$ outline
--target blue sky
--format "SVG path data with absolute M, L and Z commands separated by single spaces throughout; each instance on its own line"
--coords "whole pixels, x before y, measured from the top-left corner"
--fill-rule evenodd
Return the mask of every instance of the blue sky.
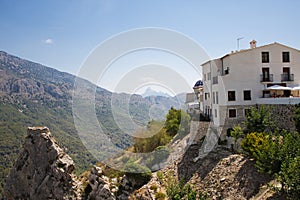
M 0 0 L 0 50 L 64 71 L 77 74 L 81 65 L 95 47 L 108 38 L 121 32 L 136 28 L 151 27 L 167 28 L 184 34 L 192 38 L 204 48 L 210 57 L 219 57 L 237 48 L 236 38 L 245 37 L 240 42 L 240 49 L 248 48 L 250 40 L 254 39 L 258 41 L 258 46 L 274 42 L 278 42 L 300 49 L 300 28 L 299 24 L 300 14 L 300 1 L 296 0 L 263 0 L 243 1 L 237 0 L 204 1 L 200 0 L 188 1 L 166 0 L 153 0 L 149 1 L 143 0 L 136 1 L 121 0 L 117 1 L 101 0 L 84 0 L 80 1 L 54 0 L 49 1 L 31 0 L 26 1 L 12 0 Z M 190 83 L 195 82 L 197 78 L 191 75 Z M 111 90 L 108 85 L 103 85 Z

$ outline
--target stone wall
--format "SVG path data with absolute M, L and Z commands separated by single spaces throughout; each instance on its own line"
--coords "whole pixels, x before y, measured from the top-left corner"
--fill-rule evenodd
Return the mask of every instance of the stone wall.
M 246 119 L 245 114 L 245 109 L 250 109 L 248 108 L 253 107 L 253 104 L 252 106 L 226 106 L 220 107 L 220 113 L 224 114 L 221 117 L 224 121 L 225 122 L 220 124 L 224 124 L 224 125 L 217 128 L 218 130 L 221 134 L 221 140 L 225 140 L 226 138 L 227 129 L 232 128 L 237 125 L 241 125 L 243 128 L 243 123 Z M 284 129 L 293 132 L 296 130 L 295 123 L 293 119 L 294 112 L 295 108 L 295 105 L 264 105 L 270 107 L 272 113 L 270 114 L 272 115 L 276 125 L 279 129 Z M 237 113 L 237 117 L 235 118 L 229 118 L 228 110 L 230 109 L 236 109 Z M 254 106 L 258 108 L 263 105 L 254 105 Z

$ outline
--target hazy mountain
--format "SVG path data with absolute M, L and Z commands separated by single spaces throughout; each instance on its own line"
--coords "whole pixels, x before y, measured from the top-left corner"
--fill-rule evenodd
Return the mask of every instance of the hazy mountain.
M 161 91 L 158 91 L 154 90 L 150 87 L 148 87 L 144 93 L 141 95 L 144 97 L 155 96 L 170 97 L 172 97 L 167 93 L 165 93 Z

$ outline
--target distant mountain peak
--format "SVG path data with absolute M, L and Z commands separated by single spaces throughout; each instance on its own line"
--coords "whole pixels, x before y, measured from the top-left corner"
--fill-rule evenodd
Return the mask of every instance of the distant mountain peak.
M 153 89 L 150 87 L 149 86 L 143 94 L 141 94 L 143 97 L 156 96 L 171 97 L 169 94 L 161 91 L 157 91 Z

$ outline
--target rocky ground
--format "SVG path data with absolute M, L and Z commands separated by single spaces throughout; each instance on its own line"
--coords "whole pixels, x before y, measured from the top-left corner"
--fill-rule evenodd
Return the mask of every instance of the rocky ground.
M 49 129 L 45 127 L 28 128 L 28 133 L 24 145 L 23 150 L 11 171 L 6 183 L 5 189 L 7 199 L 96 199 L 100 200 L 109 199 L 113 200 L 118 199 L 124 200 L 129 199 L 152 200 L 157 199 L 155 194 L 160 193 L 166 194 L 166 182 L 170 177 L 175 180 L 181 180 L 184 184 L 188 184 L 197 191 L 201 191 L 207 194 L 210 200 L 219 199 L 235 200 L 254 199 L 264 200 L 285 199 L 278 196 L 267 186 L 269 184 L 278 185 L 271 177 L 258 173 L 254 166 L 254 161 L 241 154 L 232 153 L 224 147 L 219 146 L 209 153 L 199 159 L 199 150 L 202 144 L 199 139 L 190 134 L 182 140 L 173 142 L 174 150 L 169 157 L 169 161 L 160 171 L 153 173 L 153 177 L 148 183 L 137 190 L 133 180 L 125 176 L 113 178 L 109 178 L 105 176 L 101 167 L 94 166 L 82 176 L 78 178 L 73 174 L 74 168 L 73 160 L 60 148 L 55 140 L 51 135 Z
M 166 167 L 161 170 L 164 176 L 164 181 L 160 181 L 157 176 L 157 172 L 153 174 L 153 177 L 149 183 L 133 193 L 130 199 L 155 199 L 155 193 L 160 192 L 165 193 L 166 189 L 166 184 L 165 184 L 167 177 L 173 174 L 177 180 L 184 180 L 185 184 L 189 183 L 192 187 L 198 191 L 202 191 L 208 195 L 210 199 L 245 200 L 244 199 L 268 200 L 275 199 L 284 199 L 284 197 L 277 196 L 267 185 L 270 183 L 274 185 L 272 178 L 267 175 L 259 173 L 254 166 L 254 161 L 241 154 L 236 154 L 222 147 L 218 147 L 203 158 L 198 160 L 195 162 L 194 160 L 198 155 L 200 143 L 189 146 L 189 147 L 183 156 L 179 157 L 174 161 L 169 163 Z M 151 189 L 156 185 L 155 190 Z

